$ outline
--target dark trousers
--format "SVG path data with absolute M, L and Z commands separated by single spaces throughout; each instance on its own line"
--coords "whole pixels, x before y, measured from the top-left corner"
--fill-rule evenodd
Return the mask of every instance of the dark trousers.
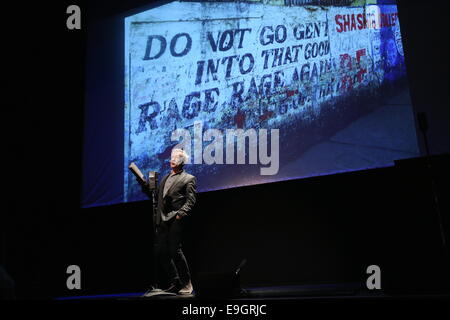
M 162 221 L 158 227 L 157 225 L 156 246 L 156 252 L 159 263 L 171 283 L 177 283 L 183 285 L 187 284 L 191 279 L 191 277 L 187 261 L 182 250 L 182 236 L 186 217 L 177 220 L 175 217 L 168 221 Z M 161 277 L 159 273 L 159 268 L 157 268 L 157 281 L 160 281 Z

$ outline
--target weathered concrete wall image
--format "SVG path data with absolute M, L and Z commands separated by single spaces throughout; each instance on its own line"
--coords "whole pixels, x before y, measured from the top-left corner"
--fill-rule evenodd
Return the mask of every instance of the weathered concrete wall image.
M 125 23 L 125 135 L 124 189 L 126 201 L 139 200 L 142 194 L 126 167 L 134 160 L 143 171 L 168 172 L 167 160 L 172 147 L 182 142 L 191 155 L 191 163 L 187 169 L 198 177 L 201 191 L 389 165 L 393 160 L 418 153 L 410 105 L 397 9 L 395 5 L 306 5 L 276 1 L 263 4 L 259 2 L 172 2 L 126 18 Z M 260 174 L 262 133 L 266 132 L 267 155 L 274 151 L 275 132 L 279 141 L 279 165 L 271 174 Z M 226 144 L 235 144 L 234 139 L 226 139 L 229 129 L 241 129 L 249 134 L 244 147 L 246 155 L 243 161 L 238 159 L 239 143 L 231 157 Z M 213 162 L 204 158 L 215 142 Z M 172 135 L 180 129 L 191 133 L 189 143 L 185 135 Z M 256 159 L 251 155 L 252 149 L 257 151 Z

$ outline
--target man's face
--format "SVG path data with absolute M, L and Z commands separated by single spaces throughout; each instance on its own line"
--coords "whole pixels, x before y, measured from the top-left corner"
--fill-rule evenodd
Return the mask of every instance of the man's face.
M 171 156 L 170 165 L 170 166 L 172 169 L 177 168 L 180 164 L 180 156 L 178 154 L 174 154 Z

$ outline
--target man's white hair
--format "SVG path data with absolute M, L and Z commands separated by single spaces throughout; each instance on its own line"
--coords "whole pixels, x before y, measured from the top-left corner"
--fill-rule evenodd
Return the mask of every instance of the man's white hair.
M 183 149 L 175 148 L 173 148 L 171 154 L 171 158 L 175 158 L 174 159 L 177 165 L 182 165 L 186 164 L 189 160 L 189 156 L 188 155 Z

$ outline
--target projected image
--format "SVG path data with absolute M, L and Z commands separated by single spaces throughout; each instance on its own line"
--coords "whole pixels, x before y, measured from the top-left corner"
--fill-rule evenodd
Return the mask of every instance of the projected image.
M 156 171 L 163 175 L 169 171 L 168 161 L 172 147 L 181 146 L 191 156 L 186 170 L 197 177 L 199 191 L 203 191 L 393 165 L 393 160 L 419 155 L 408 87 L 396 1 L 273 1 L 225 2 L 221 1 L 173 2 L 125 18 L 125 54 L 124 201 L 142 200 L 143 195 L 137 182 L 127 167 L 134 161 L 143 172 Z

